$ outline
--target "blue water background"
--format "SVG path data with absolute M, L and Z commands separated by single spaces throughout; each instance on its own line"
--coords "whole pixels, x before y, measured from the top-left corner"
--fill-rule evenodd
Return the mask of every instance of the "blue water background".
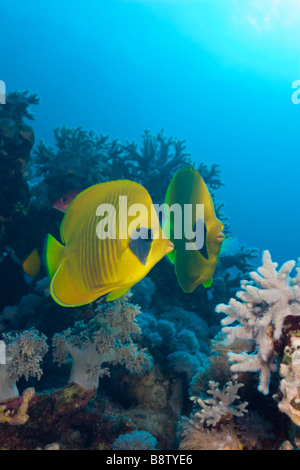
M 230 218 L 231 229 L 241 242 L 260 250 L 269 249 L 274 260 L 280 263 L 300 256 L 299 239 L 300 227 L 299 198 L 300 145 L 299 140 L 300 106 L 292 103 L 292 82 L 300 78 L 299 41 L 300 8 L 295 1 L 268 0 L 264 2 L 225 0 L 146 1 L 104 0 L 69 1 L 11 0 L 0 4 L 0 79 L 5 81 L 8 91 L 28 89 L 41 97 L 41 104 L 33 110 L 36 114 L 34 125 L 37 143 L 42 137 L 48 143 L 53 143 L 53 128 L 64 125 L 71 127 L 81 126 L 119 138 L 139 141 L 144 128 L 156 133 L 164 128 L 166 135 L 186 139 L 187 147 L 196 162 L 220 163 L 225 187 L 217 192 L 217 198 L 225 203 L 224 211 Z

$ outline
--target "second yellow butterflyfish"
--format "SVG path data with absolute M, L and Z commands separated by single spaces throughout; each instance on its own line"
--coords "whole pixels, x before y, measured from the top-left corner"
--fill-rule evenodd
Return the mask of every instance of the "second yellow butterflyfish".
M 165 201 L 166 206 L 170 208 L 174 205 L 181 208 L 183 216 L 177 223 L 183 227 L 183 219 L 186 220 L 187 208 L 191 207 L 191 211 L 188 215 L 188 223 L 195 234 L 197 229 L 201 229 L 203 237 L 203 241 L 202 246 L 198 248 L 186 235 L 181 229 L 182 236 L 177 238 L 174 225 L 175 221 L 172 212 L 166 213 L 166 217 L 164 225 L 164 230 L 174 244 L 174 250 L 167 256 L 174 265 L 178 281 L 184 292 L 190 293 L 194 291 L 196 287 L 202 284 L 206 287 L 210 287 L 212 283 L 212 278 L 215 271 L 222 243 L 225 239 L 222 222 L 216 218 L 213 202 L 207 186 L 198 171 L 191 167 L 187 167 L 176 172 L 169 185 L 167 191 Z M 197 218 L 196 205 L 200 205 L 204 208 L 203 216 Z M 186 249 L 189 243 L 193 244 L 193 249 Z
M 145 188 L 139 184 L 128 180 L 121 180 L 102 183 L 93 186 L 80 193 L 72 202 L 66 212 L 61 225 L 60 233 L 63 244 L 59 243 L 52 235 L 47 236 L 45 248 L 45 260 L 51 280 L 50 291 L 54 300 L 62 306 L 77 306 L 87 304 L 108 293 L 107 300 L 113 300 L 123 295 L 146 275 L 157 262 L 173 249 L 173 244 L 165 238 L 161 228 L 149 194 Z M 141 209 L 138 216 L 128 209 L 137 204 Z

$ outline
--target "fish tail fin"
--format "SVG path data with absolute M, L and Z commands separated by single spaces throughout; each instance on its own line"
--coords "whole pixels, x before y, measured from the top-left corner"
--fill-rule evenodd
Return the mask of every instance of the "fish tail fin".
M 44 250 L 44 257 L 47 270 L 50 277 L 52 279 L 59 266 L 61 262 L 61 253 L 64 246 L 55 239 L 52 235 L 48 234 L 45 241 Z

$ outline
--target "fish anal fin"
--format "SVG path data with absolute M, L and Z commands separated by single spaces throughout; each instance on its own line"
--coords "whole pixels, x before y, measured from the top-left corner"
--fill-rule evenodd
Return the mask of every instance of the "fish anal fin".
M 167 253 L 167 259 L 173 264 L 175 263 L 176 251 L 177 250 L 174 250 L 169 253 Z
M 124 288 L 126 289 L 122 289 L 111 292 L 107 295 L 106 299 L 107 303 L 108 301 L 112 301 L 117 299 L 121 297 L 127 293 L 129 289 L 129 287 Z
M 67 307 L 74 307 L 87 304 L 91 302 L 97 298 L 97 295 L 93 298 L 87 297 L 91 293 L 85 293 L 78 283 L 74 282 L 74 276 L 72 276 L 73 271 L 72 267 L 68 261 L 63 261 L 58 268 L 54 275 L 50 285 L 50 292 L 52 297 L 59 305 Z
M 212 278 L 208 281 L 203 283 L 203 286 L 206 288 L 212 287 L 211 286 L 213 282 L 213 279 Z

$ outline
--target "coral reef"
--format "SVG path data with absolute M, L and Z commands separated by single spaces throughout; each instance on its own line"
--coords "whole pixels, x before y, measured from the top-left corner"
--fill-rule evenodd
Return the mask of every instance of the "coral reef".
M 191 426 L 185 428 L 183 423 L 183 435 L 184 437 L 180 444 L 179 449 L 184 450 L 242 450 L 243 446 L 241 441 L 236 434 L 234 426 L 230 425 L 224 426 L 220 426 L 220 429 L 214 429 L 210 430 L 205 428 L 199 423 L 195 423 Z
M 21 426 L 14 426 L 5 421 L 0 427 L 0 448 L 10 450 L 25 450 L 46 449 L 49 445 L 62 450 L 82 449 L 101 450 L 110 449 L 113 441 L 120 435 L 135 430 L 135 426 L 129 419 L 122 417 L 117 409 L 110 410 L 104 402 L 95 402 L 95 392 L 87 391 L 78 385 L 74 384 L 57 390 L 49 390 L 36 395 L 30 399 L 26 413 L 28 417 Z M 12 409 L 11 401 L 1 405 Z M 23 397 L 19 397 L 19 406 Z
M 255 273 L 256 251 L 231 238 L 230 249 L 221 253 L 211 289 L 198 288 L 192 296 L 179 290 L 175 272 L 164 259 L 143 280 L 132 288 L 132 295 L 107 304 L 101 297 L 89 305 L 68 309 L 55 304 L 49 296 L 49 281 L 42 266 L 40 273 L 12 303 L 6 301 L 0 317 L 0 329 L 7 344 L 7 365 L 0 364 L 0 374 L 10 391 L 0 405 L 0 449 L 171 449 L 190 450 L 213 449 L 234 450 L 299 448 L 300 439 L 289 430 L 291 421 L 297 427 L 300 421 L 299 368 L 299 331 L 300 269 L 293 275 L 294 262 L 288 262 L 278 271 L 268 252 L 264 253 L 263 264 Z M 54 202 L 68 192 L 78 191 L 101 181 L 129 178 L 144 184 L 156 203 L 163 202 L 168 184 L 177 170 L 188 165 L 197 166 L 213 196 L 217 215 L 224 223 L 226 236 L 232 235 L 228 220 L 216 195 L 223 183 L 219 166 L 195 163 L 187 150 L 185 141 L 165 135 L 163 131 L 153 134 L 146 129 L 138 142 L 121 141 L 94 131 L 62 127 L 55 130 L 55 143 L 52 147 L 41 141 L 33 150 L 34 132 L 24 121 L 34 119 L 29 107 L 38 104 L 38 97 L 28 92 L 16 92 L 8 96 L 7 105 L 0 110 L 0 149 L 7 206 L 1 214 L 0 257 L 4 262 L 6 256 L 16 259 L 19 269 L 24 258 L 36 247 L 41 255 L 45 233 L 50 232 L 58 236 L 62 213 L 52 207 Z M 47 354 L 46 337 L 53 338 L 51 351 Z M 259 373 L 259 392 L 256 388 L 258 376 L 248 371 Z M 25 230 L 15 230 L 21 225 Z
M 39 101 L 36 95 L 25 92 L 16 91 L 8 94 L 5 106 L 0 106 L 0 185 L 1 189 L 0 198 L 0 206 L 1 210 L 0 217 L 1 224 L 0 235 L 0 253 L 3 252 L 6 246 L 11 246 L 11 240 L 15 237 L 14 231 L 16 226 L 23 226 L 24 218 L 28 214 L 30 202 L 30 195 L 28 186 L 26 182 L 25 175 L 26 165 L 29 163 L 30 153 L 34 143 L 34 133 L 33 128 L 24 122 L 24 118 L 33 119 L 33 116 L 28 109 L 30 105 L 36 105 Z
M 19 394 L 16 383 L 23 375 L 27 381 L 30 376 L 40 379 L 42 372 L 40 364 L 44 356 L 47 352 L 48 348 L 45 335 L 40 334 L 36 329 L 32 328 L 20 333 L 3 333 L 2 338 L 5 345 L 5 360 L 3 364 L 0 364 L 0 401 L 2 401 L 19 396 Z
M 154 450 L 157 444 L 156 438 L 152 436 L 149 432 L 143 431 L 133 431 L 132 433 L 122 434 L 113 442 L 112 446 L 112 450 Z
M 142 330 L 144 338 L 148 340 L 151 351 L 162 354 L 167 359 L 168 365 L 172 370 L 179 374 L 185 374 L 190 381 L 198 370 L 203 367 L 206 362 L 206 356 L 209 351 L 207 340 L 209 336 L 207 324 L 193 312 L 189 312 L 181 308 L 176 308 L 162 313 L 156 316 L 150 312 L 142 313 L 138 319 L 139 324 Z
M 133 179 L 138 182 L 142 182 L 151 195 L 154 201 L 163 202 L 164 191 L 173 174 L 177 169 L 190 163 L 189 155 L 185 150 L 184 141 L 165 137 L 163 131 L 154 136 L 147 130 L 142 136 L 142 144 L 140 150 L 137 142 L 128 142 L 124 145 L 116 139 L 110 141 L 109 136 L 99 135 L 94 131 L 86 131 L 81 128 L 72 129 L 67 127 L 62 127 L 54 130 L 56 144 L 55 148 L 45 144 L 42 140 L 34 150 L 32 162 L 37 168 L 37 176 L 42 177 L 42 186 L 47 189 L 48 201 L 53 202 L 61 196 L 61 187 L 68 187 L 73 190 L 82 189 L 99 182 L 117 179 Z M 217 179 L 213 170 L 210 177 L 217 183 Z M 41 185 L 37 185 L 34 190 L 37 195 Z M 160 185 L 163 180 L 165 188 Z
M 237 392 L 239 388 L 243 386 L 243 384 L 237 382 L 237 376 L 234 376 L 232 380 L 226 383 L 222 390 L 218 389 L 219 384 L 213 381 L 208 382 L 210 389 L 206 392 L 211 395 L 211 398 L 203 399 L 192 395 L 191 400 L 202 408 L 201 410 L 195 413 L 194 418 L 198 419 L 202 423 L 215 426 L 217 424 L 221 421 L 226 421 L 227 417 L 237 416 L 238 417 L 243 416 L 244 413 L 249 411 L 245 409 L 249 403 L 246 402 L 233 403 L 240 398 Z
M 14 426 L 24 425 L 28 421 L 29 417 L 27 413 L 30 402 L 35 394 L 35 388 L 28 388 L 22 392 L 21 402 L 19 399 L 10 400 L 7 404 L 0 405 L 0 423 L 7 423 Z
M 300 381 L 300 340 L 299 336 L 291 336 L 290 341 L 290 345 L 285 347 L 284 351 L 284 355 L 279 367 L 280 383 L 278 393 L 274 395 L 275 400 L 277 401 L 279 410 L 288 415 L 295 425 L 300 426 L 300 395 L 299 391 Z
M 183 416 L 179 422 L 178 429 L 179 449 L 184 450 L 243 450 L 262 449 L 267 441 L 271 448 L 271 443 L 274 438 L 272 431 L 273 427 L 272 423 L 267 421 L 256 413 L 250 412 L 246 409 L 248 402 L 241 402 L 238 390 L 244 385 L 237 382 L 237 376 L 233 376 L 232 379 L 225 384 L 222 390 L 219 389 L 218 384 L 212 381 L 209 384 L 210 389 L 206 392 L 211 395 L 211 398 L 191 397 L 192 402 L 202 409 L 193 411 L 189 418 Z
M 76 383 L 88 390 L 97 389 L 99 384 L 99 378 L 105 375 L 109 375 L 109 370 L 102 365 L 110 363 L 124 365 L 130 372 L 141 373 L 151 366 L 151 360 L 144 350 L 139 350 L 137 345 L 133 343 L 131 335 L 141 333 L 135 319 L 140 312 L 138 307 L 126 301 L 124 297 L 108 305 L 100 307 L 95 312 L 96 316 L 87 323 L 83 321 L 76 322 L 73 328 L 69 328 L 61 334 L 55 334 L 53 338 L 54 358 L 59 364 L 66 363 L 72 358 L 72 368 L 69 383 Z
M 241 440 L 238 436 L 235 428 L 233 418 L 243 416 L 246 411 L 247 402 L 241 403 L 237 391 L 243 384 L 237 383 L 237 377 L 233 377 L 231 381 L 227 382 L 222 390 L 218 389 L 218 384 L 212 381 L 209 384 L 210 388 L 207 392 L 212 398 L 203 399 L 199 397 L 191 396 L 192 403 L 199 405 L 201 409 L 192 414 L 189 419 L 184 417 L 179 424 L 179 437 L 182 439 L 179 447 L 182 450 L 241 450 L 243 446 Z
M 231 370 L 235 372 L 246 371 L 259 372 L 260 379 L 258 389 L 265 394 L 269 394 L 269 384 L 271 373 L 278 369 L 277 362 L 283 347 L 288 344 L 290 334 L 293 329 L 299 329 L 300 303 L 300 273 L 299 268 L 296 277 L 291 278 L 291 272 L 295 265 L 294 261 L 287 262 L 277 271 L 277 263 L 273 263 L 269 252 L 265 251 L 263 257 L 263 265 L 255 272 L 250 273 L 252 281 L 243 281 L 241 285 L 242 289 L 235 295 L 241 300 L 231 299 L 228 305 L 221 304 L 216 307 L 216 311 L 227 315 L 221 322 L 223 326 L 222 332 L 226 335 L 225 345 L 231 345 L 236 338 L 254 341 L 256 349 L 254 353 L 228 353 L 228 359 L 231 364 Z M 226 326 L 234 324 L 238 322 L 237 326 Z

